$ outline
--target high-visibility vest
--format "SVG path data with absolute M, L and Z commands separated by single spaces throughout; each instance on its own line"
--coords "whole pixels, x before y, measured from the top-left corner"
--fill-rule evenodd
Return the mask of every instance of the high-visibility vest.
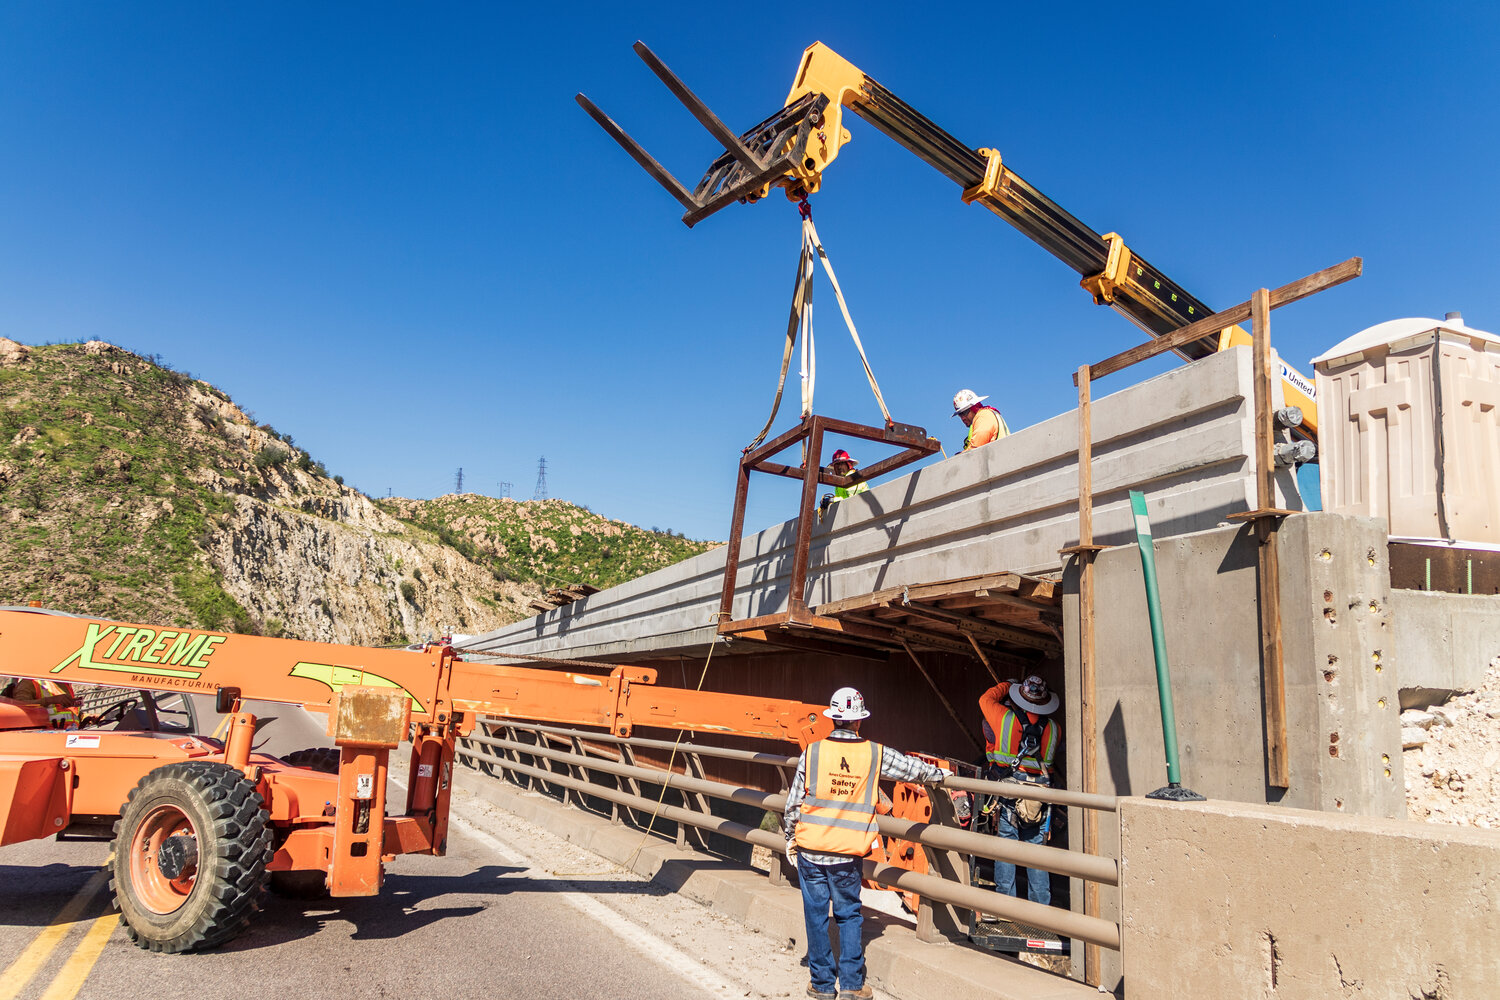
M 876 833 L 878 788 L 883 749 L 882 745 L 866 740 L 845 740 L 823 739 L 809 746 L 806 758 L 804 796 L 794 838 L 797 847 L 811 852 L 863 857 L 869 853 Z
M 24 679 L 17 684 L 16 691 L 17 698 L 38 703 L 49 697 L 66 695 L 71 701 L 75 696 L 71 687 L 60 682 L 45 680 Z M 50 727 L 56 729 L 78 729 L 80 722 L 80 713 L 75 704 L 50 704 L 45 706 Z
M 861 481 L 851 488 L 839 487 L 835 487 L 834 491 L 834 495 L 837 500 L 842 500 L 868 491 L 869 487 L 868 483 Z
M 1003 716 L 999 733 L 992 732 L 986 721 L 986 758 L 991 763 L 1040 775 L 1047 774 L 1052 756 L 1055 751 L 1056 727 L 1052 720 L 1029 712 L 1022 715 L 1008 708 Z
M 981 412 L 988 411 L 994 414 L 997 426 L 995 437 L 991 440 L 998 440 L 1009 435 L 1008 427 L 997 409 L 983 404 L 979 408 Z M 975 429 L 979 421 L 979 414 L 976 413 L 969 426 L 965 440 L 964 449 L 966 451 L 973 447 L 972 441 Z

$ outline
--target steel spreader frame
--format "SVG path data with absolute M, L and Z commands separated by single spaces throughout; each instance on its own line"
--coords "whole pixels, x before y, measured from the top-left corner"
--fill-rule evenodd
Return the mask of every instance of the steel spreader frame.
M 924 428 L 890 421 L 885 427 L 874 427 L 811 414 L 794 427 L 770 441 L 744 452 L 740 460 L 731 527 L 727 548 L 724 581 L 718 618 L 718 633 L 731 634 L 788 624 L 811 626 L 817 624 L 805 601 L 810 539 L 818 484 L 847 488 L 869 480 L 940 451 L 938 440 L 928 437 Z M 763 472 L 801 480 L 803 484 L 798 513 L 787 611 L 733 621 L 733 605 L 751 472 Z M 901 451 L 847 476 L 840 476 L 820 464 L 824 437 L 829 433 L 901 447 Z M 780 452 L 806 441 L 804 464 L 792 465 L 772 461 Z

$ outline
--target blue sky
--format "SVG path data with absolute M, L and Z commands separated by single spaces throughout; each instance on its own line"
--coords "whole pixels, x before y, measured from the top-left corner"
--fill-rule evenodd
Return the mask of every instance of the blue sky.
M 708 5 L 10 3 L 0 9 L 0 334 L 28 343 L 100 337 L 212 381 L 367 493 L 428 497 L 450 492 L 459 466 L 469 490 L 529 497 L 544 454 L 551 493 L 613 517 L 715 539 L 727 535 L 736 456 L 765 419 L 774 386 L 799 235 L 795 209 L 779 197 L 684 228 L 675 204 L 574 105 L 583 90 L 691 184 L 717 149 L 629 49 L 642 38 L 737 130 L 779 109 L 804 46 L 820 39 L 968 144 L 1000 148 L 1007 164 L 1098 232 L 1113 231 L 1204 301 L 1219 308 L 1354 255 L 1366 258 L 1364 278 L 1275 314 L 1274 343 L 1296 364 L 1376 321 L 1461 309 L 1471 326 L 1497 330 L 1497 16 L 1494 5 L 1011 5 L 813 4 L 757 13 Z M 1015 429 L 1072 405 L 1071 371 L 1143 339 L 1121 316 L 1092 305 L 1070 270 L 982 208 L 962 205 L 954 185 L 855 117 L 852 137 L 814 201 L 815 216 L 895 418 L 927 426 L 951 451 L 963 435 L 948 402 L 960 386 L 991 394 Z M 819 412 L 874 424 L 877 413 L 825 286 L 819 289 Z M 758 476 L 747 527 L 790 516 L 792 492 Z

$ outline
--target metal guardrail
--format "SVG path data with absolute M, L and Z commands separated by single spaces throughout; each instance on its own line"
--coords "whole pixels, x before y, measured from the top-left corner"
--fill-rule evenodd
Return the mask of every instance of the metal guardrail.
M 769 849 L 779 859 L 785 842 L 780 832 L 765 831 L 711 813 L 709 798 L 782 814 L 786 796 L 705 778 L 702 757 L 775 767 L 785 789 L 798 757 L 656 740 L 629 738 L 552 726 L 523 725 L 493 717 L 481 717 L 484 730 L 461 740 L 458 756 L 492 775 L 496 766 L 534 787 L 539 783 L 560 789 L 563 799 L 589 809 L 584 796 L 610 804 L 610 818 L 648 825 L 628 815 L 629 810 L 676 824 L 678 846 L 684 846 L 688 827 Z M 881 834 L 921 845 L 928 856 L 929 870 L 962 875 L 963 881 L 866 860 L 864 876 L 884 886 L 920 894 L 919 930 L 944 925 L 950 930 L 960 929 L 978 910 L 1118 951 L 1121 927 L 1110 921 L 993 892 L 967 883 L 967 857 L 982 857 L 1117 887 L 1118 863 L 1113 859 L 977 833 L 951 826 L 880 816 L 877 821 Z M 949 777 L 941 787 L 1011 797 L 1020 797 L 1112 812 L 1117 808 L 1114 798 L 1020 784 Z M 675 750 L 688 774 L 636 764 L 636 749 Z M 662 789 L 660 799 L 641 794 L 643 783 Z M 780 865 L 773 859 L 771 881 L 782 881 Z M 668 789 L 677 793 L 679 805 L 664 801 Z M 613 780 L 607 783 L 595 778 L 595 773 Z

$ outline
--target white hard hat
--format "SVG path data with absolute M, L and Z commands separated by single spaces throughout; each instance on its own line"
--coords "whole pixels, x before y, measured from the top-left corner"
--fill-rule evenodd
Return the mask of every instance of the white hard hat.
M 861 692 L 852 687 L 842 687 L 835 692 L 830 700 L 830 707 L 822 712 L 825 716 L 838 721 L 855 721 L 869 717 L 870 713 L 866 708 L 865 700 Z
M 976 395 L 971 389 L 962 389 L 953 397 L 954 416 L 958 415 L 987 399 L 988 395 L 982 396 Z

